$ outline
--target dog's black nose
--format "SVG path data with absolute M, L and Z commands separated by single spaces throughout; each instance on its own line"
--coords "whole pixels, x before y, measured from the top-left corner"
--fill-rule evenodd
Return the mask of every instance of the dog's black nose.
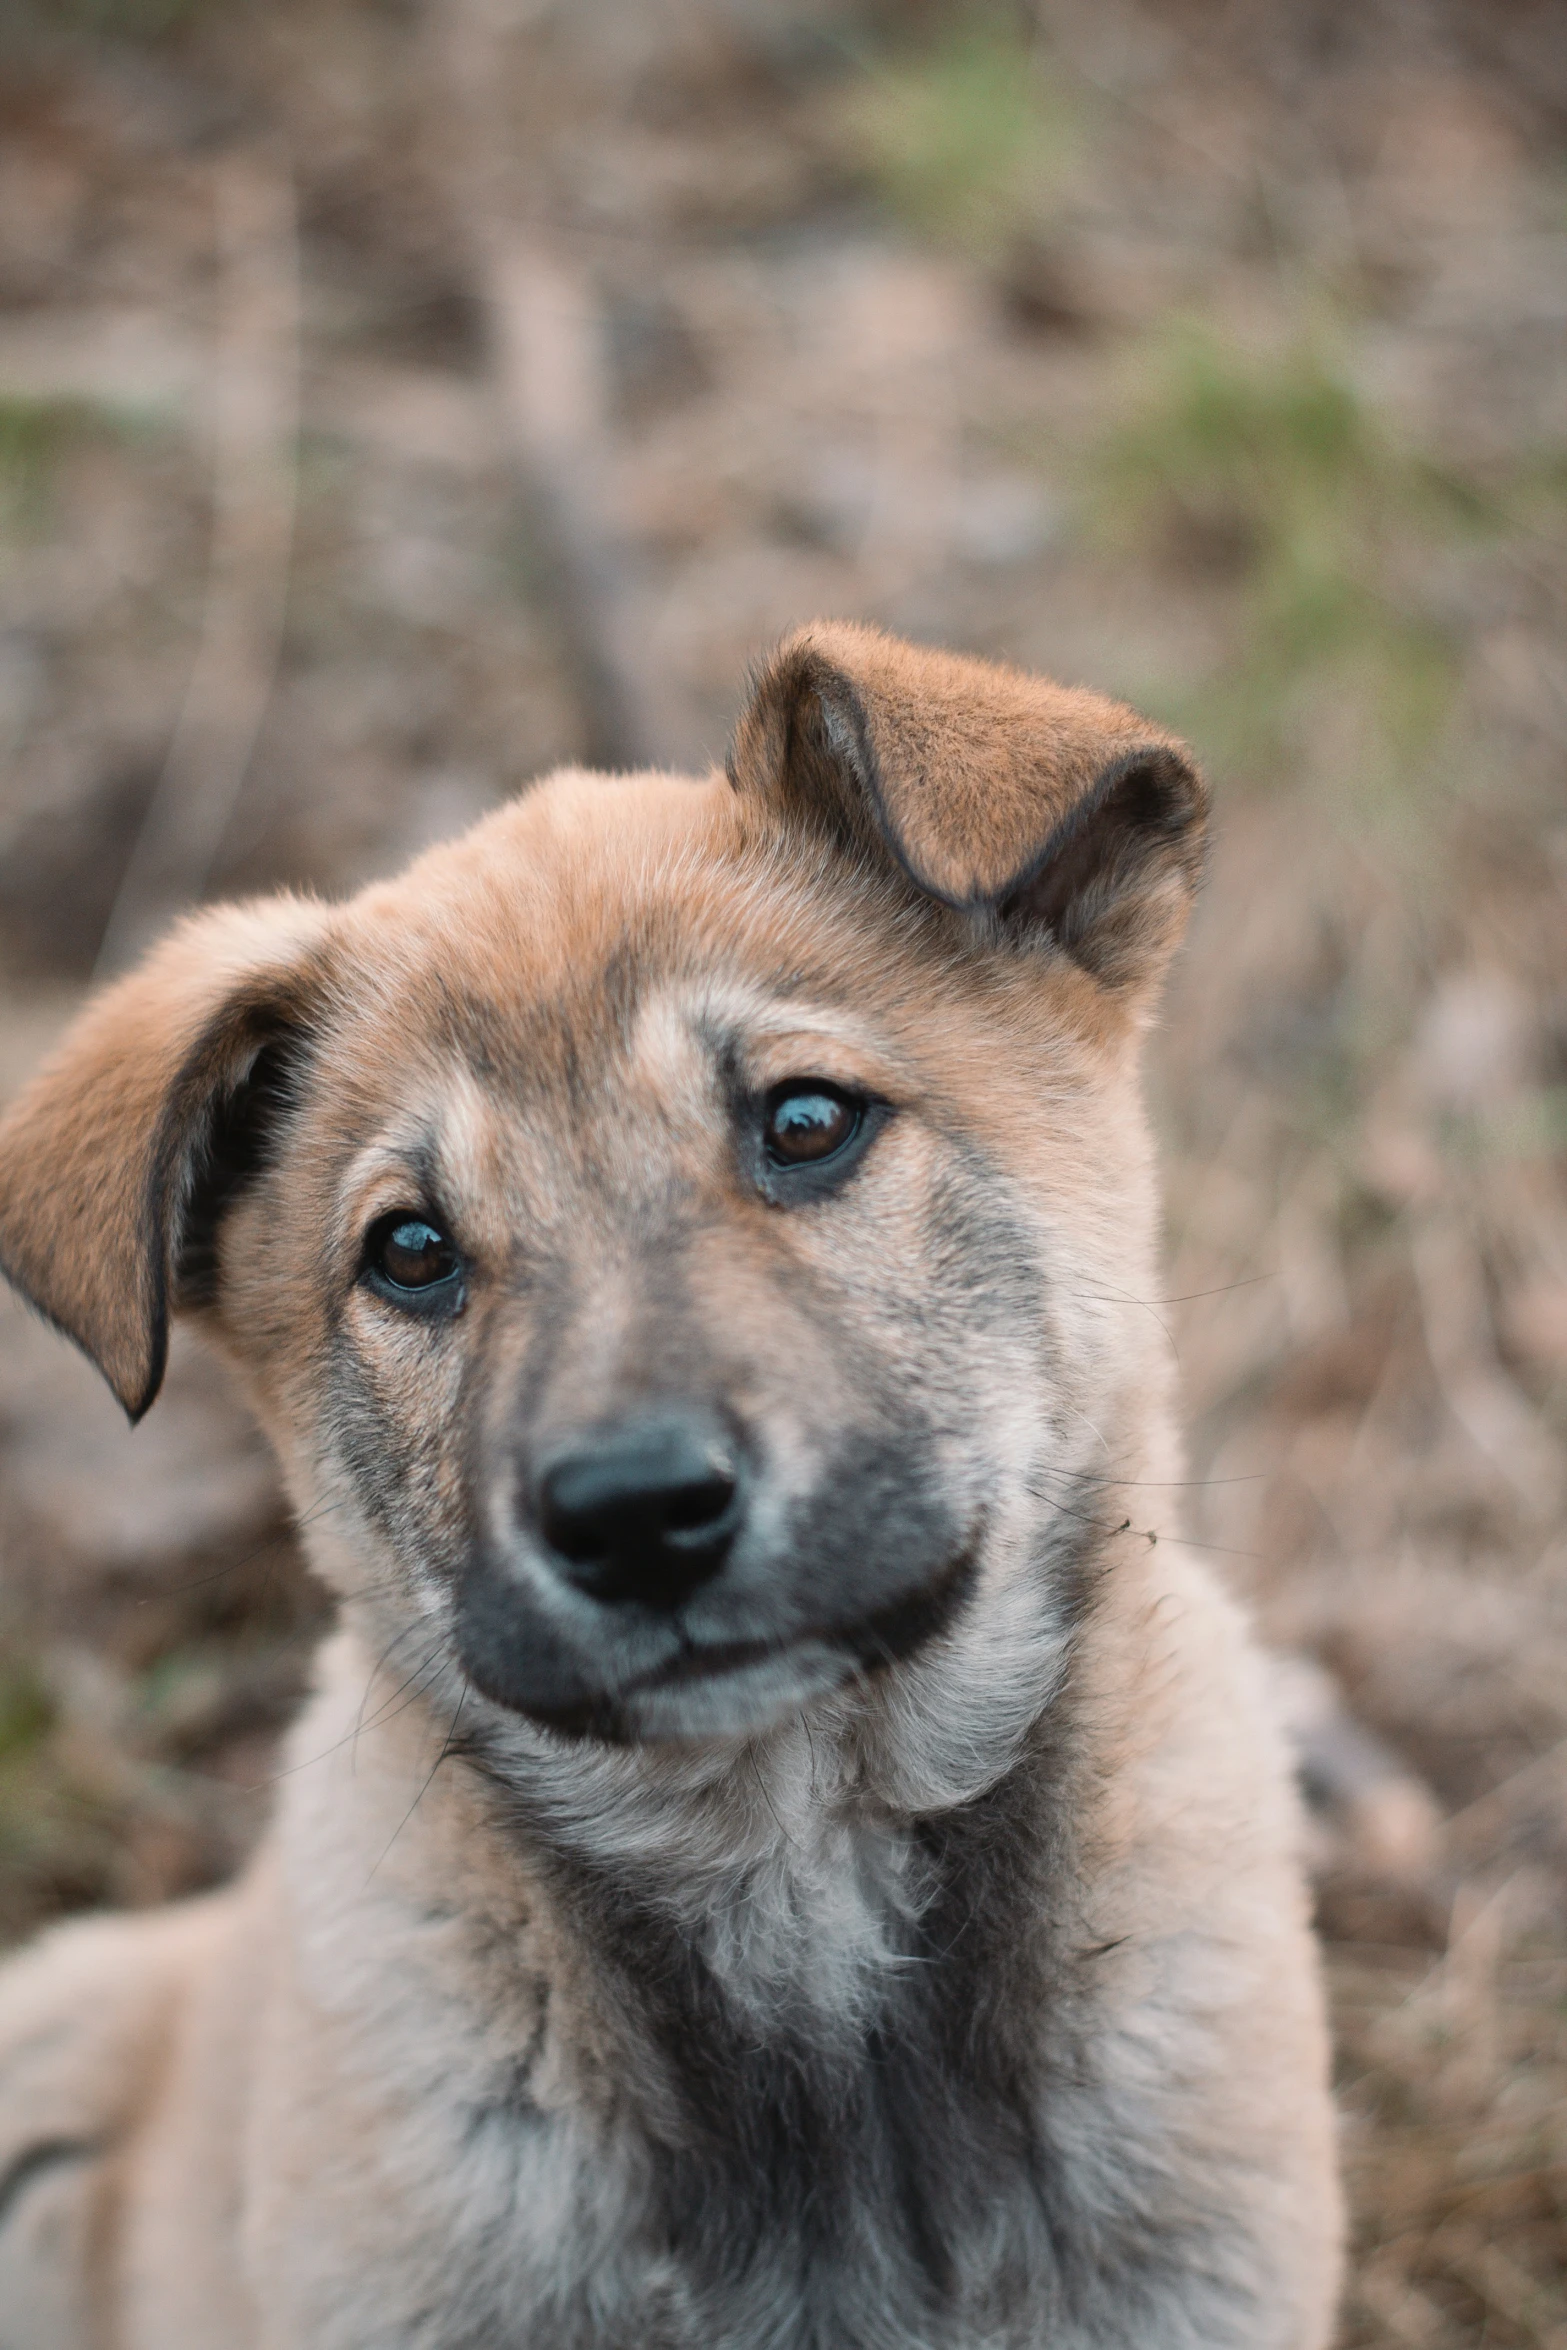
M 539 1481 L 539 1527 L 563 1577 L 594 1598 L 607 1601 L 633 1599 L 670 1608 L 718 1571 L 738 1529 L 740 1473 L 733 1449 L 715 1429 L 678 1420 L 622 1426 L 597 1435 L 556 1458 Z

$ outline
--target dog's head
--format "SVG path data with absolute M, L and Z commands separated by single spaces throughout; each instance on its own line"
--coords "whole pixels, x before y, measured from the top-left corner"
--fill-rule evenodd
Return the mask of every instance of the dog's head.
M 557 777 L 344 907 L 286 898 L 199 915 L 93 1006 L 0 1128 L 0 1258 L 14 1283 L 96 1360 L 133 1416 L 157 1394 L 171 1312 L 201 1315 L 240 1361 L 279 1447 L 317 1559 L 356 1604 L 423 1625 L 490 1702 L 551 1724 L 631 1740 L 742 1733 L 909 1652 L 948 1623 L 986 1578 L 1025 1573 L 1089 1448 L 1125 1440 L 1117 1414 L 1145 1344 L 1116 1303 L 1144 1280 L 1151 1205 L 1135 1046 L 1199 866 L 1204 794 L 1180 748 L 1118 706 L 992 666 L 915 650 L 865 630 L 819 625 L 790 640 L 757 678 L 726 776 Z

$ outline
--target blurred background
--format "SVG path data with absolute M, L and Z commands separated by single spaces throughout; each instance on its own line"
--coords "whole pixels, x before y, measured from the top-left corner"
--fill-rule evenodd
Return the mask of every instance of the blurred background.
M 748 659 L 797 619 L 850 614 L 1122 692 L 1192 735 L 1219 787 L 1219 848 L 1153 1059 L 1171 1189 L 1166 1326 L 1191 1426 L 1191 1530 L 1260 1614 L 1303 1756 L 1335 2014 L 1356 2246 L 1345 2346 L 1567 2346 L 1567 12 L 1558 0 L 1044 0 L 1029 8 L 761 0 L 0 0 L 0 1091 L 15 1087 L 90 984 L 192 898 L 289 882 L 352 888 L 565 758 L 704 762 L 721 754 Z M 0 1313 L 0 1941 L 79 1904 L 151 1902 L 222 1876 L 252 1838 L 322 1610 L 298 1566 L 267 1459 L 216 1365 L 182 1345 L 163 1401 L 134 1438 L 86 1365 L 9 1303 Z

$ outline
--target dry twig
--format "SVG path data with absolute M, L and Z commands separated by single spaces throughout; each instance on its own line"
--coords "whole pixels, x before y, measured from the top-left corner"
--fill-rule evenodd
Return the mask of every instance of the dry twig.
M 460 129 L 453 169 L 453 207 L 493 342 L 497 394 L 535 546 L 540 550 L 580 713 L 582 755 L 590 764 L 617 769 L 655 763 L 664 749 L 655 692 L 636 659 L 626 551 L 607 508 L 603 488 L 609 471 L 602 327 L 590 282 L 543 223 L 536 151 L 545 129 L 513 121 L 505 106 L 515 11 L 502 0 L 454 0 L 436 19 Z M 531 170 L 516 169 L 518 149 L 530 154 Z
M 299 386 L 299 272 L 294 194 L 290 174 L 272 155 L 249 151 L 224 156 L 213 175 L 221 307 L 211 393 L 213 520 L 210 560 L 198 648 L 170 748 L 120 884 L 99 951 L 97 977 L 123 967 L 172 913 L 201 894 L 221 850 L 271 696 L 282 641 L 296 502 Z

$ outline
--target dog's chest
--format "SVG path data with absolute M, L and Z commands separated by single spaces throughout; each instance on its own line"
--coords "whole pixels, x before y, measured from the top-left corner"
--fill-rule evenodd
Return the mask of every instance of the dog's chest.
M 855 2037 L 825 2049 L 783 2029 L 760 2041 L 739 2017 L 726 2033 L 708 2015 L 700 2042 L 686 2037 L 689 2013 L 639 2081 L 635 2063 L 608 2083 L 598 2124 L 542 2110 L 513 2088 L 466 2120 L 462 2193 L 450 2213 L 444 2275 L 464 2277 L 441 2349 L 535 2350 L 544 2327 L 552 2350 L 864 2350 L 1032 2341 L 1049 2259 L 1019 2101 L 954 2069 L 930 2046 L 930 2017 L 894 1998 Z M 971 2330 L 979 2307 L 987 2320 L 982 2338 Z
M 841 1808 L 842 1833 L 816 1835 L 808 1811 L 778 1804 L 777 1834 L 730 1867 L 736 1842 L 628 1810 L 555 1838 L 498 1796 L 494 1823 L 521 1872 L 506 1904 L 436 1901 L 400 1916 L 395 1969 L 383 1963 L 392 1886 L 383 1883 L 372 1931 L 367 1899 L 351 1901 L 306 1970 L 336 2017 L 314 2063 L 353 2122 L 342 2217 L 324 2210 L 319 2166 L 301 2145 L 297 2175 L 313 2178 L 308 2209 L 280 2210 L 274 2240 L 307 2261 L 295 2331 L 317 2350 L 400 2343 L 426 2350 L 938 2350 L 1036 2350 L 1042 2313 L 1059 2304 L 1061 2214 L 1041 2189 L 1035 2142 L 1058 1928 L 1051 1920 L 1064 1857 L 1051 1847 L 1037 1790 L 1020 1771 L 952 1814 L 888 1830 Z M 338 2253 L 349 2234 L 375 2310 L 370 2333 L 332 2328 L 346 2285 Z
M 995 1921 L 959 1914 L 973 1887 L 910 1908 L 907 1860 L 885 1851 L 841 1854 L 841 1877 L 755 1883 L 706 1917 L 632 1900 L 587 1875 L 563 1893 L 593 1960 L 598 2012 L 585 2030 L 567 1991 L 546 1984 L 527 2058 L 472 2077 L 432 2235 L 450 2231 L 444 2275 L 462 2279 L 440 2350 L 548 2344 L 555 2350 L 863 2350 L 1033 2341 L 1055 2267 L 1030 2157 L 1031 2069 L 1009 2045 Z

